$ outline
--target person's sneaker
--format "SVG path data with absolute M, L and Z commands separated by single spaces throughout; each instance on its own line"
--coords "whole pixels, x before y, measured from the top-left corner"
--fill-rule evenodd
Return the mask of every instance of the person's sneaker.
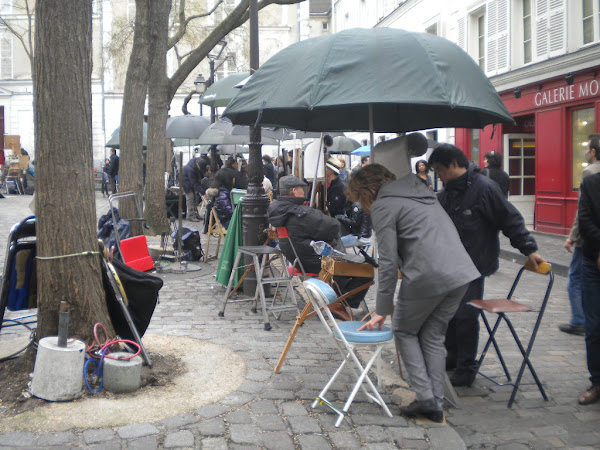
M 438 405 L 434 398 L 426 400 L 418 401 L 420 400 L 415 400 L 410 404 L 408 406 L 404 406 L 400 408 L 403 415 L 410 417 L 417 415 L 421 415 L 434 422 L 438 423 L 442 423 L 444 419 L 443 411 Z
M 594 403 L 600 399 L 600 385 L 592 385 L 588 390 L 579 396 L 578 401 L 579 405 L 586 405 Z
M 473 383 L 476 376 L 476 372 L 472 370 L 468 369 L 459 369 L 454 372 L 450 378 L 451 384 L 456 387 L 463 386 L 470 387 Z
M 585 328 L 582 326 L 572 326 L 569 324 L 562 324 L 558 326 L 559 330 L 565 333 L 581 336 L 585 336 Z

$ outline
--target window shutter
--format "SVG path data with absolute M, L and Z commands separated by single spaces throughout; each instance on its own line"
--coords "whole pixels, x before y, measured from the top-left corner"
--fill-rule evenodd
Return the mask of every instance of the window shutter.
M 566 8 L 564 0 L 550 0 L 549 29 L 549 56 L 551 57 L 561 55 L 566 52 Z
M 458 38 L 457 45 L 462 49 L 467 52 L 467 37 L 466 32 L 467 34 L 466 25 L 466 17 L 462 17 L 458 19 Z
M 509 0 L 489 0 L 487 4 L 486 11 L 486 74 L 493 75 L 508 71 L 510 66 L 509 39 L 509 19 L 510 15 L 509 4 Z
M 536 17 L 535 36 L 535 55 L 537 60 L 543 60 L 552 57 L 564 54 L 566 51 L 566 8 L 564 0 L 537 0 L 535 10 Z

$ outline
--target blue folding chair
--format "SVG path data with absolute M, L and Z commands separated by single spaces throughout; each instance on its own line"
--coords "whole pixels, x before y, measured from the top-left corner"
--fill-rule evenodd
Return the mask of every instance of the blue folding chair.
M 335 423 L 336 428 L 340 425 L 348 411 L 359 389 L 361 389 L 369 399 L 376 403 L 383 409 L 387 416 L 393 416 L 367 373 L 377 360 L 377 375 L 379 380 L 381 366 L 379 357 L 385 344 L 393 339 L 392 329 L 383 326 L 381 330 L 357 331 L 364 323 L 359 321 L 349 321 L 337 323 L 327 305 L 336 301 L 338 297 L 330 285 L 321 280 L 312 278 L 302 282 L 305 288 L 312 304 L 327 332 L 333 339 L 343 359 L 340 365 L 312 404 L 313 409 L 320 404 L 328 407 L 339 416 Z M 327 392 L 348 363 L 350 368 L 356 377 L 356 381 L 342 409 L 336 406 L 326 398 Z M 370 358 L 364 366 L 355 354 L 355 349 L 360 346 L 367 346 L 374 349 Z

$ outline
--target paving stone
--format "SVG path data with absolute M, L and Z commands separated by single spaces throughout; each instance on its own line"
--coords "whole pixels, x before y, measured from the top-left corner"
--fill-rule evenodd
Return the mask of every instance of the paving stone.
M 102 442 L 112 441 L 116 436 L 115 432 L 111 429 L 107 428 L 103 428 L 101 429 L 97 429 L 85 430 L 83 433 L 83 437 L 86 444 L 94 444 Z
M 0 441 L 3 445 L 7 446 L 22 447 L 26 447 L 33 446 L 36 437 L 34 433 L 28 432 L 20 432 L 10 432 L 0 436 Z
M 253 400 L 253 396 L 249 394 L 245 393 L 234 393 L 225 398 L 220 400 L 223 405 L 232 406 L 242 406 L 248 403 Z
M 277 414 L 278 410 L 273 400 L 257 400 L 249 404 L 250 408 L 254 413 L 259 414 Z
M 514 442 L 515 443 L 511 443 L 501 444 L 496 447 L 496 450 L 526 450 L 530 449 L 530 446 L 526 444 Z
M 175 429 L 198 422 L 198 418 L 192 414 L 181 414 L 176 416 L 175 416 L 164 419 L 158 422 L 158 423 L 162 425 L 168 429 Z
M 453 449 L 466 449 L 465 443 L 455 430 L 447 426 L 442 426 L 438 427 L 433 427 L 427 430 L 427 436 L 430 442 L 431 448 L 448 450 Z
M 331 432 L 328 436 L 333 445 L 337 448 L 344 449 L 352 449 L 361 447 L 361 443 L 357 436 L 352 432 L 344 431 L 339 432 Z
M 150 450 L 158 448 L 158 444 L 157 437 L 153 436 L 149 436 L 140 438 L 127 441 L 127 449 L 138 450 Z
M 388 443 L 377 443 L 375 444 L 368 444 L 364 446 L 365 449 L 382 450 L 393 450 L 397 448 L 395 445 Z
M 211 404 L 213 405 L 208 405 L 201 408 L 195 410 L 195 415 L 196 414 L 207 419 L 211 419 L 221 415 L 231 410 L 231 408 L 223 405 L 215 404 Z
M 300 448 L 304 449 L 317 450 L 330 450 L 331 446 L 323 436 L 319 435 L 301 435 L 297 437 Z
M 400 416 L 396 416 L 390 417 L 381 414 L 377 415 L 365 414 L 352 414 L 352 422 L 356 425 L 374 425 L 397 426 L 408 426 L 408 422 L 405 417 Z
M 357 426 L 355 429 L 359 436 L 361 441 L 368 442 L 384 442 L 389 440 L 389 438 L 383 427 L 377 426 Z
M 246 424 L 232 424 L 229 428 L 231 439 L 233 443 L 240 444 L 258 444 L 258 435 L 256 427 L 254 425 Z
M 405 439 L 411 440 L 412 439 L 416 440 L 419 439 L 425 439 L 424 433 L 422 429 L 414 426 L 409 426 L 405 427 L 386 427 L 385 430 L 390 439 L 398 441 Z
M 306 416 L 289 416 L 287 419 L 294 434 L 317 433 L 321 433 L 321 428 L 315 418 Z
M 282 431 L 287 429 L 287 426 L 283 419 L 278 415 L 274 414 L 264 414 L 262 415 L 254 415 L 254 421 L 257 428 L 262 431 Z
M 226 439 L 222 438 L 205 438 L 200 440 L 202 450 L 228 450 L 228 445 Z
M 247 409 L 240 409 L 230 413 L 225 416 L 225 420 L 230 423 L 243 424 L 247 424 L 252 423 L 252 419 L 250 413 Z
M 121 450 L 122 448 L 126 448 L 126 446 L 122 444 L 121 440 L 114 440 L 116 441 L 105 442 L 98 444 L 87 445 L 85 446 L 86 450 Z
M 194 436 L 191 431 L 187 430 L 183 430 L 178 432 L 170 433 L 166 435 L 164 443 L 164 448 L 190 447 L 194 447 Z
M 563 428 L 559 426 L 553 425 L 548 426 L 535 428 L 532 428 L 531 431 L 533 433 L 537 436 L 562 435 L 567 434 L 567 431 Z
M 427 449 L 431 448 L 428 442 L 424 439 L 420 440 L 416 439 L 415 440 L 407 439 L 400 439 L 395 441 L 397 448 L 406 449 Z
M 127 425 L 118 428 L 117 432 L 122 439 L 128 439 L 137 438 L 150 435 L 158 434 L 160 430 L 150 423 L 137 423 L 139 424 Z
M 302 403 L 296 402 L 285 402 L 281 405 L 283 414 L 287 416 L 292 416 L 309 415 L 307 410 Z
M 221 436 L 225 433 L 226 429 L 225 423 L 223 419 L 219 418 L 208 420 L 199 424 L 198 429 L 202 437 L 209 436 Z
M 271 450 L 294 450 L 295 448 L 292 438 L 286 432 L 280 431 L 282 432 L 271 432 L 261 433 L 259 436 L 259 446 L 266 449 Z
M 76 444 L 80 442 L 81 438 L 77 436 L 73 433 L 69 431 L 62 431 L 64 432 L 45 433 L 38 436 L 36 440 L 38 445 L 42 447 L 58 446 L 70 443 L 72 444 Z

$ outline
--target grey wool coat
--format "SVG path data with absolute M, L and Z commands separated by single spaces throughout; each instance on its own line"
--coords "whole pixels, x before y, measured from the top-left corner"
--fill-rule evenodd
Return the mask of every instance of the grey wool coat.
M 381 186 L 376 199 L 371 208 L 372 225 L 377 237 L 380 269 L 376 306 L 377 314 L 385 316 L 392 313 L 398 268 L 402 273 L 402 281 L 400 291 L 400 298 L 426 298 L 449 292 L 480 277 L 479 273 L 465 249 L 453 223 L 438 201 L 434 192 L 429 189 L 412 173 L 402 178 L 388 182 Z

